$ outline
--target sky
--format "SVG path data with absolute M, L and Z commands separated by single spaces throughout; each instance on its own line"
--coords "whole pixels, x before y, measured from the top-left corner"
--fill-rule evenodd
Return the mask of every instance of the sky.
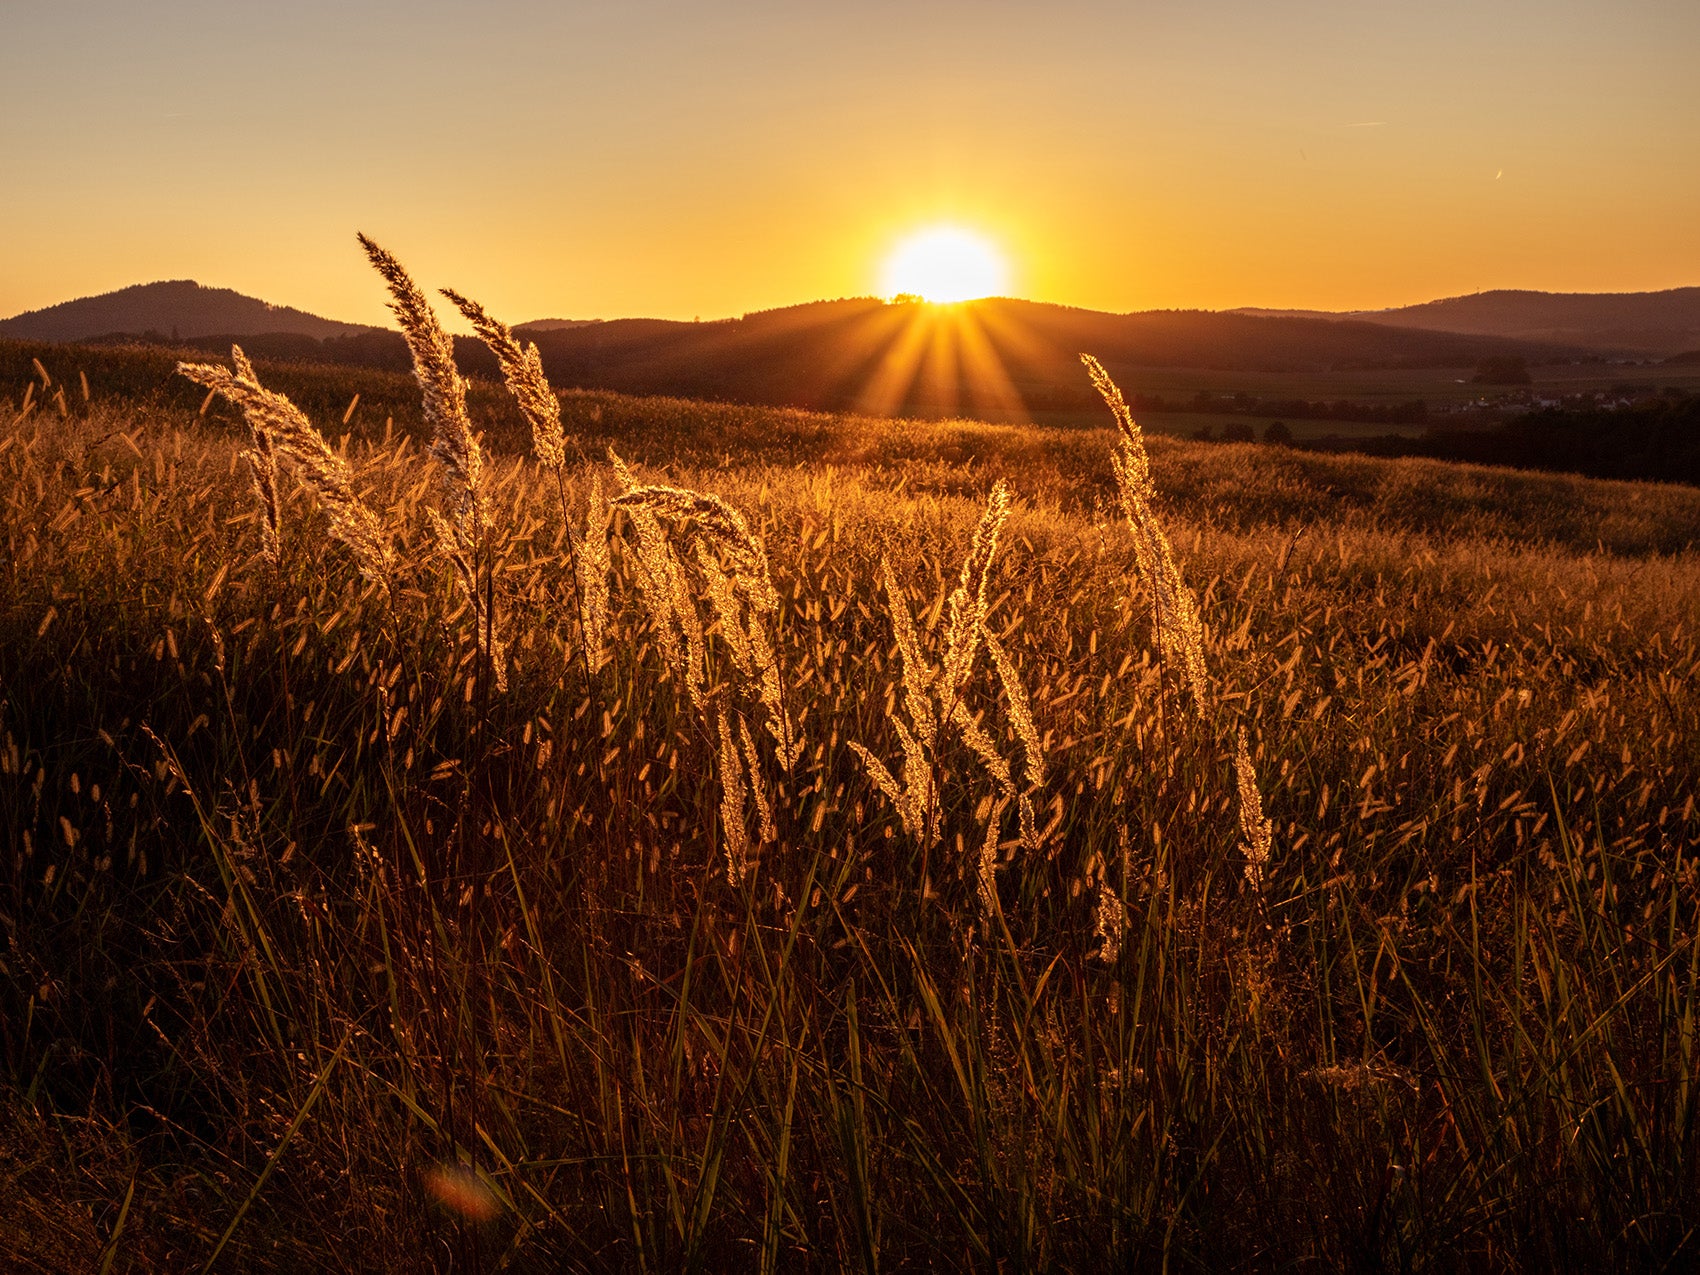
M 1499 287 L 1629 292 L 1700 284 L 1700 4 L 1693 0 L 1260 0 L 731 2 L 516 0 L 292 0 L 291 4 L 158 0 L 3 0 L 0 20 L 0 317 L 153 279 L 191 278 L 346 321 L 385 323 L 384 291 L 354 241 L 361 230 L 395 253 L 423 285 L 460 288 L 503 318 L 723 317 L 807 300 L 878 293 L 885 261 L 908 233 L 939 223 L 971 229 L 1000 248 L 1013 295 L 1117 312 L 1157 308 L 1381 308 Z

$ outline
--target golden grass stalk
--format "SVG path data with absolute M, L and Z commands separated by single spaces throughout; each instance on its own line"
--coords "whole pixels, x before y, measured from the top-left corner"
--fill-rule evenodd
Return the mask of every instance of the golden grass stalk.
M 717 710 L 721 788 L 720 810 L 725 848 L 728 882 L 735 887 L 741 883 L 748 869 L 749 841 L 744 816 L 744 790 L 742 762 L 731 732 L 725 708 L 722 704 Z
M 927 848 L 939 838 L 935 820 L 940 808 L 935 761 L 941 728 L 953 726 L 999 787 L 999 810 L 1018 794 L 1011 765 L 962 700 L 981 638 L 985 637 L 986 597 L 990 572 L 1009 508 L 1008 490 L 1002 480 L 994 486 L 951 595 L 943 663 L 936 669 L 923 653 L 903 590 L 887 560 L 881 564 L 890 603 L 893 633 L 901 661 L 903 716 L 893 707 L 888 715 L 904 751 L 903 778 L 900 785 L 886 766 L 861 744 L 851 743 L 875 783 L 896 808 L 906 833 Z M 1038 845 L 1031 805 L 1023 794 L 1023 842 Z M 1018 688 L 1010 703 L 1026 710 L 1026 698 L 1010 669 L 1010 678 Z M 1029 757 L 1039 756 L 1029 710 L 1027 728 L 1036 743 Z M 996 827 L 987 834 L 996 840 Z
M 758 812 L 760 840 L 764 843 L 771 843 L 778 840 L 772 811 L 761 776 L 761 770 L 757 751 L 746 724 L 740 714 L 738 721 L 739 738 L 746 763 L 751 791 Z
M 939 674 L 922 653 L 904 592 L 888 560 L 882 560 L 882 569 L 890 606 L 893 632 L 901 660 L 900 674 L 907 723 L 894 707 L 888 714 L 904 755 L 901 784 L 880 759 L 858 741 L 849 743 L 879 790 L 892 802 L 906 835 L 917 844 L 937 840 L 937 803 L 931 755 L 937 744 L 937 709 L 932 692 Z
M 882 571 L 891 612 L 893 632 L 901 660 L 901 675 L 906 707 L 913 728 L 925 746 L 932 749 L 936 743 L 936 709 L 932 695 L 939 674 L 922 653 L 906 597 L 888 561 L 882 558 Z
M 474 619 L 478 648 L 488 661 L 496 689 L 501 692 L 507 690 L 506 645 L 496 632 L 479 579 L 476 561 L 459 527 L 433 508 L 425 510 L 431 523 L 441 551 L 451 564 L 457 583 L 468 602 Z
M 944 681 L 941 694 L 953 697 L 959 694 L 971 671 L 984 624 L 989 576 L 1003 526 L 1009 512 L 1009 499 L 1006 484 L 1000 479 L 994 486 L 961 570 L 957 587 L 949 597 L 949 619 L 943 665 Z
M 481 305 L 446 287 L 440 293 L 454 304 L 472 325 L 476 333 L 497 358 L 506 384 L 531 428 L 535 455 L 540 465 L 547 469 L 560 470 L 565 464 L 565 438 L 558 400 L 543 371 L 539 350 L 534 342 L 522 348 L 509 326 L 488 314 Z
M 278 462 L 270 431 L 256 419 L 245 413 L 250 429 L 253 446 L 240 454 L 249 466 L 251 481 L 261 519 L 262 554 L 275 565 L 279 562 L 281 551 L 281 512 L 277 488 Z M 251 363 L 238 345 L 232 345 L 232 359 L 237 379 L 259 386 L 258 377 Z
M 357 237 L 372 263 L 386 283 L 392 296 L 391 308 L 397 318 L 413 359 L 415 377 L 421 389 L 425 417 L 434 432 L 430 452 L 444 466 L 444 480 L 455 522 L 464 524 L 459 533 L 466 545 L 475 545 L 491 522 L 484 491 L 481 448 L 472 430 L 465 403 L 465 384 L 455 364 L 452 340 L 439 324 L 428 300 L 395 258 L 362 233 Z
M 1127 924 L 1126 908 L 1111 886 L 1106 874 L 1101 874 L 1098 881 L 1094 918 L 1094 933 L 1102 942 L 1095 956 L 1106 963 L 1113 964 L 1119 957 Z
M 716 618 L 719 635 L 738 673 L 746 680 L 753 680 L 756 673 L 748 635 L 743 620 L 743 607 L 737 595 L 732 577 L 724 570 L 718 557 L 708 540 L 698 538 L 694 547 L 708 598 Z
M 1030 851 L 1038 851 L 1041 845 L 1034 807 L 1029 793 L 1023 791 L 1018 798 L 1019 826 L 1020 838 L 1023 846 Z
M 983 635 L 1005 696 L 1009 722 L 1021 747 L 1020 792 L 1017 799 L 1021 844 L 1029 851 L 1038 851 L 1040 844 L 1035 813 L 1030 794 L 1043 785 L 1045 762 L 1042 743 L 1032 716 L 1030 702 L 1017 670 L 989 627 L 985 627 Z
M 1238 733 L 1235 766 L 1239 805 L 1239 816 L 1244 845 L 1246 879 L 1253 889 L 1261 892 L 1272 851 L 1272 821 L 1264 817 L 1255 768 L 1248 749 L 1245 731 L 1242 727 Z
M 995 803 L 988 817 L 986 833 L 979 853 L 976 876 L 976 891 L 983 915 L 989 919 L 997 909 L 996 878 L 997 856 L 1002 815 L 1007 803 L 1007 798 Z
M 612 511 L 608 501 L 603 497 L 599 479 L 594 479 L 590 493 L 583 547 L 576 566 L 587 659 L 596 667 L 600 666 L 605 651 L 609 626 L 609 577 L 611 569 L 608 535 Z
M 789 771 L 802 751 L 800 732 L 785 710 L 781 664 L 767 634 L 764 617 L 778 615 L 779 603 L 764 544 L 734 506 L 714 495 L 663 485 L 633 486 L 628 471 L 616 468 L 629 488 L 612 502 L 639 518 L 640 549 L 645 532 L 643 519 L 664 518 L 693 526 L 714 548 L 705 553 L 699 540 L 698 562 L 704 574 L 707 592 L 734 663 L 762 705 L 783 768 Z M 730 578 L 726 577 L 713 551 L 717 551 L 730 565 Z
M 1011 764 L 998 751 L 995 744 L 976 718 L 969 711 L 960 697 L 953 707 L 952 720 L 962 740 L 980 759 L 985 768 L 997 784 L 1000 792 L 1005 800 L 1016 796 Z
M 1045 763 L 1043 748 L 1032 714 L 1030 702 L 1018 673 L 1005 651 L 989 628 L 984 628 L 983 635 L 1005 696 L 1009 720 L 1022 747 L 1022 784 L 1031 789 L 1043 784 Z
M 270 434 L 264 430 L 251 427 L 252 447 L 239 453 L 249 466 L 250 479 L 261 521 L 262 554 L 275 565 L 279 562 L 281 553 L 281 514 L 277 487 L 278 465 Z
M 1203 654 L 1203 629 L 1196 602 L 1183 580 L 1169 542 L 1152 507 L 1156 494 L 1140 429 L 1117 386 L 1098 361 L 1088 354 L 1080 355 L 1094 385 L 1112 412 L 1121 438 L 1112 459 L 1122 509 L 1133 538 L 1136 569 L 1152 592 L 1154 636 L 1165 661 L 1175 668 L 1192 697 L 1196 711 L 1202 714 L 1209 701 Z
M 921 844 L 931 831 L 932 840 L 937 841 L 938 831 L 933 816 L 937 811 L 936 797 L 932 793 L 930 764 L 912 735 L 901 720 L 893 718 L 893 725 L 899 736 L 905 756 L 904 782 L 899 784 L 882 761 L 858 741 L 848 741 L 850 748 L 858 755 L 876 786 L 893 804 L 905 833 L 917 844 Z M 933 797 L 930 808 L 927 799 Z
M 289 398 L 261 387 L 240 347 L 232 347 L 237 373 L 216 365 L 178 363 L 178 373 L 231 401 L 243 411 L 256 444 L 250 455 L 261 507 L 262 531 L 269 552 L 275 554 L 279 520 L 276 488 L 277 458 L 287 459 L 328 512 L 331 535 L 350 548 L 364 576 L 388 590 L 393 578 L 393 551 L 378 519 L 356 495 L 351 469 Z
M 751 664 L 756 673 L 755 692 L 764 709 L 766 727 L 774 740 L 780 765 L 787 773 L 792 770 L 803 749 L 801 726 L 802 713 L 794 722 L 786 710 L 778 655 L 769 640 L 759 611 L 752 608 L 746 612 L 747 627 L 744 633 L 749 645 Z
M 506 385 L 530 425 L 535 457 L 541 466 L 555 474 L 567 547 L 574 605 L 579 618 L 584 664 L 587 680 L 598 663 L 606 624 L 598 626 L 594 635 L 581 578 L 582 573 L 562 474 L 567 453 L 559 401 L 547 379 L 535 342 L 522 347 L 509 327 L 489 314 L 481 305 L 451 289 L 441 289 L 442 294 L 458 308 L 497 359 Z
M 622 459 L 610 447 L 609 454 L 616 476 L 627 491 L 610 503 L 625 508 L 637 537 L 637 552 L 633 561 L 633 572 L 646 605 L 664 661 L 675 680 L 684 685 L 692 704 L 702 707 L 704 644 L 700 619 L 680 564 L 649 502 L 625 503 L 624 495 L 640 489 Z
M 773 586 L 764 543 L 749 529 L 740 511 L 719 497 L 690 490 L 661 485 L 633 486 L 613 502 L 624 508 L 642 507 L 675 521 L 692 520 L 732 561 L 735 582 L 753 608 L 764 613 L 775 613 L 778 609 L 777 593 Z

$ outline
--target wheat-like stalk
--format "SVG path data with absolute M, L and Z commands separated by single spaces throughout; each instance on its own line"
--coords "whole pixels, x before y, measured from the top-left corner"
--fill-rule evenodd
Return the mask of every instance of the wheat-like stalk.
M 625 508 L 637 537 L 637 549 L 632 570 L 649 613 L 663 659 L 675 679 L 685 687 L 693 705 L 701 707 L 703 696 L 703 639 L 700 618 L 687 585 L 685 575 L 653 509 L 646 501 L 623 505 L 624 493 L 610 503 Z M 608 455 L 617 477 L 628 494 L 638 487 L 623 460 L 610 447 Z
M 747 767 L 752 796 L 757 807 L 760 839 L 764 843 L 774 842 L 777 838 L 772 809 L 762 780 L 758 753 L 744 719 L 740 714 L 738 721 L 739 737 Z
M 755 692 L 764 709 L 767 729 L 773 738 L 781 767 L 789 773 L 804 749 L 801 731 L 802 712 L 793 720 L 787 710 L 778 655 L 768 637 L 760 611 L 750 607 L 745 613 L 746 623 L 745 637 L 749 646 L 751 664 L 755 672 Z
M 355 493 L 352 472 L 346 461 L 334 451 L 303 413 L 285 396 L 259 386 L 251 365 L 237 346 L 232 351 L 238 373 L 216 365 L 178 363 L 178 373 L 231 401 L 242 410 L 256 441 L 255 456 L 270 455 L 269 470 L 264 459 L 255 465 L 256 487 L 260 492 L 263 533 L 275 538 L 278 526 L 276 479 L 278 457 L 288 460 L 328 512 L 331 535 L 351 549 L 365 577 L 389 590 L 393 575 L 393 550 L 380 522 Z M 258 441 L 262 436 L 268 440 L 262 447 Z
M 1045 764 L 1044 751 L 1032 714 L 1030 702 L 1018 673 L 1001 644 L 988 627 L 982 632 L 1007 701 L 1009 720 L 1022 747 L 1022 784 L 1030 789 L 1043 784 Z
M 616 467 L 629 488 L 612 502 L 637 517 L 641 542 L 646 534 L 645 521 L 663 517 L 696 528 L 731 565 L 730 578 L 726 578 L 712 552 L 704 552 L 700 540 L 698 557 L 708 593 L 733 660 L 763 707 L 782 767 L 789 772 L 802 750 L 800 732 L 785 710 L 781 664 L 768 637 L 764 617 L 776 616 L 780 607 L 764 544 L 733 505 L 714 495 L 663 485 L 634 486 L 628 471 Z
M 277 488 L 278 462 L 270 430 L 256 417 L 250 417 L 245 412 L 250 428 L 252 447 L 240 453 L 249 466 L 251 481 L 261 519 L 262 554 L 275 565 L 279 562 L 281 551 L 281 507 Z M 232 359 L 237 379 L 259 386 L 257 374 L 248 358 L 238 345 L 232 345 Z
M 936 826 L 937 800 L 930 783 L 931 769 L 927 757 L 901 720 L 893 717 L 893 726 L 899 736 L 905 758 L 903 783 L 899 784 L 882 761 L 858 741 L 848 741 L 850 747 L 860 759 L 878 789 L 892 802 L 906 835 L 920 845 L 931 829 L 932 840 L 937 841 L 938 831 Z
M 736 591 L 733 579 L 722 566 L 718 556 L 707 539 L 698 539 L 695 543 L 695 552 L 707 595 L 716 619 L 718 634 L 738 673 L 747 681 L 753 680 L 756 674 L 749 638 L 743 619 L 743 606 Z
M 362 233 L 357 238 L 390 290 L 392 309 L 412 355 L 415 377 L 421 389 L 425 419 L 434 432 L 430 452 L 444 467 L 444 480 L 455 522 L 465 524 L 460 534 L 468 546 L 478 545 L 491 522 L 483 486 L 483 459 L 466 410 L 465 384 L 455 364 L 452 340 L 440 325 L 426 297 L 394 257 Z
M 983 628 L 990 571 L 1009 509 L 1007 485 L 1000 479 L 994 486 L 961 569 L 958 584 L 949 599 L 949 619 L 943 668 L 942 696 L 953 697 L 959 694 L 971 671 Z
M 1261 892 L 1272 851 L 1272 821 L 1264 816 L 1255 768 L 1248 749 L 1245 731 L 1242 727 L 1238 732 L 1235 768 L 1239 803 L 1239 816 L 1244 845 L 1246 879 L 1255 891 Z
M 690 520 L 725 552 L 733 564 L 735 581 L 754 609 L 770 614 L 778 611 L 778 597 L 772 583 L 765 547 L 759 537 L 752 533 L 742 515 L 736 508 L 717 496 L 685 489 L 653 484 L 632 487 L 613 501 L 623 508 L 643 507 L 675 521 Z
M 979 757 L 987 772 L 997 784 L 1000 792 L 1006 800 L 1016 795 L 1011 765 L 1001 753 L 980 723 L 968 710 L 965 703 L 959 698 L 955 703 L 952 714 L 952 721 L 965 745 Z
M 930 834 L 936 839 L 937 794 L 934 789 L 931 755 L 937 744 L 937 708 L 931 691 L 938 675 L 921 651 L 904 593 L 888 561 L 881 561 L 891 611 L 893 632 L 901 658 L 900 676 L 904 693 L 904 708 L 908 721 L 893 708 L 888 715 L 903 750 L 902 783 L 898 782 L 883 762 L 859 742 L 850 741 L 850 745 L 883 795 L 892 802 L 906 834 L 919 845 Z
M 749 847 L 748 831 L 745 822 L 742 762 L 731 732 L 724 704 L 717 707 L 721 796 L 720 810 L 724 838 L 728 881 L 735 887 L 741 883 L 748 869 Z
M 522 347 L 508 326 L 487 313 L 481 305 L 446 287 L 440 292 L 457 307 L 498 361 L 507 387 L 512 394 L 531 428 L 535 455 L 545 469 L 558 470 L 564 466 L 566 450 L 559 402 L 543 371 L 540 353 L 534 342 Z
M 1094 912 L 1094 933 L 1102 942 L 1095 956 L 1109 965 L 1115 963 L 1119 957 L 1127 922 L 1126 908 L 1112 887 L 1106 874 L 1099 874 Z
M 253 447 L 240 452 L 249 467 L 250 479 L 261 521 L 262 553 L 275 566 L 281 559 L 281 514 L 277 487 L 278 463 L 269 433 L 259 429 L 252 429 Z
M 497 691 L 507 690 L 506 645 L 496 632 L 480 582 L 476 563 L 458 525 L 446 518 L 436 509 L 428 508 L 426 512 L 435 533 L 440 550 L 451 564 L 458 586 L 469 604 L 474 620 L 478 649 L 487 658 Z
M 1196 602 L 1182 577 L 1169 542 L 1153 509 L 1155 490 L 1141 432 L 1118 387 L 1095 358 L 1082 353 L 1081 358 L 1094 385 L 1112 412 L 1121 438 L 1112 459 L 1122 510 L 1132 534 L 1136 568 L 1152 592 L 1156 641 L 1166 661 L 1174 665 L 1191 695 L 1195 708 L 1201 715 L 1209 702 L 1203 652 L 1204 634 Z
M 584 632 L 583 637 L 587 659 L 598 668 L 605 652 L 610 622 L 608 581 L 611 567 L 608 539 L 612 508 L 602 494 L 599 479 L 593 479 L 581 554 L 576 567 Z
M 522 348 L 511 329 L 474 301 L 451 289 L 439 291 L 457 307 L 497 359 L 505 382 L 531 428 L 535 456 L 542 467 L 554 473 L 560 503 L 574 605 L 578 613 L 586 678 L 593 676 L 593 664 L 598 663 L 605 625 L 593 632 L 593 621 L 588 611 L 563 474 L 566 456 L 566 442 L 558 399 L 545 374 L 538 348 L 534 342 Z
M 1007 799 L 1000 799 L 994 806 L 988 817 L 986 832 L 978 858 L 976 877 L 976 891 L 983 915 L 989 920 L 997 908 L 996 880 L 997 856 L 1002 815 L 1007 804 Z
M 882 558 L 882 573 L 889 604 L 894 638 L 901 660 L 900 672 L 906 709 L 912 726 L 923 744 L 930 749 L 936 745 L 936 708 L 932 694 L 940 673 L 922 653 L 906 596 L 888 560 Z
M 937 840 L 936 818 L 940 809 L 936 763 L 941 729 L 952 727 L 999 787 L 999 812 L 1013 799 L 1019 800 L 1023 844 L 1036 847 L 1038 840 L 1031 802 L 1026 793 L 1018 793 L 1012 765 L 962 699 L 980 640 L 991 637 L 985 628 L 987 583 L 1009 507 L 1007 487 L 1001 481 L 994 486 L 951 595 L 943 662 L 936 668 L 922 650 L 904 592 L 887 560 L 881 564 L 890 606 L 893 635 L 899 654 L 903 704 L 901 716 L 894 705 L 887 713 L 904 753 L 901 784 L 881 761 L 860 743 L 851 744 L 878 788 L 892 802 L 908 835 L 926 846 Z M 1023 744 L 1024 777 L 1042 773 L 1042 756 L 1025 693 L 1000 647 L 993 658 L 1003 663 L 998 675 L 1004 680 L 1013 717 L 1026 718 L 1016 731 Z M 987 832 L 995 844 L 998 830 L 995 826 Z

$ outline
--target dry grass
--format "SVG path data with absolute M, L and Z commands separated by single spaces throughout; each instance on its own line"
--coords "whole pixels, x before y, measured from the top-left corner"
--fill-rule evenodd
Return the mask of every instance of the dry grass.
M 508 646 L 508 692 L 480 697 L 480 647 L 454 639 L 474 600 L 424 548 L 431 476 L 405 432 L 336 446 L 398 554 L 388 591 L 366 579 L 358 551 L 318 545 L 302 492 L 280 490 L 276 566 L 239 470 L 246 434 L 185 404 L 144 417 L 126 402 L 56 409 L 41 376 L 0 433 L 0 819 L 6 827 L 0 1053 L 18 1126 L 53 1130 L 55 1172 L 0 1170 L 22 1207 L 14 1265 L 115 1255 L 115 1269 L 183 1269 L 210 1256 L 251 1269 L 1004 1266 L 1648 1267 L 1689 1261 L 1695 1223 L 1696 795 L 1700 500 L 1688 492 L 1145 440 L 1144 514 L 1108 520 L 1129 437 L 946 424 L 926 436 L 874 422 L 563 394 L 569 432 L 648 463 L 552 470 L 518 459 L 530 428 L 518 412 L 480 467 L 488 583 Z M 1185 564 L 1204 690 L 1149 616 Z M 265 379 L 311 400 L 308 373 L 266 367 Z M 582 631 L 561 599 L 573 580 L 585 591 Z

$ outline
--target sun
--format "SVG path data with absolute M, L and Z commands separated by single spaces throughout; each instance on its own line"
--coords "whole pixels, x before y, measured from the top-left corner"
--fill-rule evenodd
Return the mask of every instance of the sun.
M 901 241 L 885 261 L 882 293 L 889 297 L 905 294 L 940 303 L 949 303 L 1002 294 L 1007 291 L 1008 268 L 998 250 L 983 236 L 955 226 L 936 226 L 917 231 Z

